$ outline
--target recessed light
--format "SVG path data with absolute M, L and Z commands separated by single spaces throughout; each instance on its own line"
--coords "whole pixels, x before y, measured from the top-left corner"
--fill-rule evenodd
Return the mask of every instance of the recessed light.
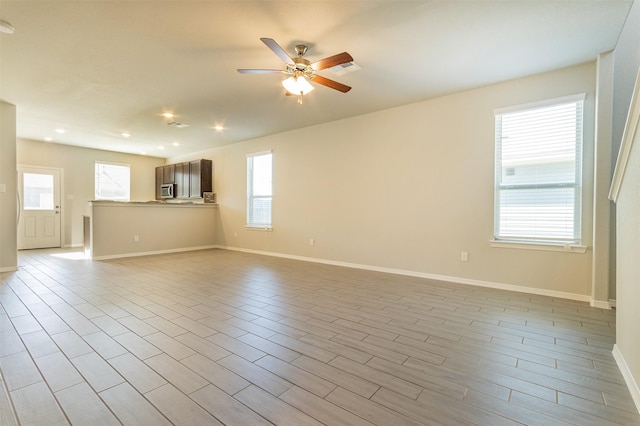
M 62 128 L 59 128 L 55 130 L 57 133 L 62 134 L 66 132 L 66 130 Z
M 146 155 L 146 153 L 147 152 L 143 151 L 139 153 L 142 155 Z
M 166 148 L 163 146 L 159 146 L 158 149 L 163 150 Z
M 54 140 L 50 137 L 45 137 L 44 140 L 48 142 L 50 142 Z
M 180 146 L 180 143 L 176 142 L 173 142 L 172 145 L 178 147 L 176 146 Z
M 174 113 L 166 112 L 161 115 L 166 118 L 171 118 L 175 117 Z
M 131 135 L 128 133 L 124 132 L 120 134 L 122 135 L 121 136 L 125 138 L 129 138 Z
M 224 130 L 224 127 L 222 125 L 216 125 L 213 127 L 216 131 L 220 131 Z

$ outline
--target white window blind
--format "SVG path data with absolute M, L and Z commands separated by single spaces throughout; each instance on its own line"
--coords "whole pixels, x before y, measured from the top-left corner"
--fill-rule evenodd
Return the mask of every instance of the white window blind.
M 272 152 L 264 152 L 247 155 L 247 227 L 264 228 L 270 228 L 272 224 Z
M 581 244 L 581 202 L 583 104 L 584 94 L 538 104 L 496 112 L 495 119 L 496 129 L 495 216 L 495 240 L 564 244 Z
M 99 162 L 95 162 L 95 199 L 98 200 L 104 199 L 105 200 L 130 201 L 130 166 L 128 165 Z

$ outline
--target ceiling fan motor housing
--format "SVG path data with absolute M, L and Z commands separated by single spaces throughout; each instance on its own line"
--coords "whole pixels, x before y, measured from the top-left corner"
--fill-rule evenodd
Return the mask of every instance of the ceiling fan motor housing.
M 300 57 L 304 56 L 306 53 L 308 49 L 309 48 L 305 45 L 299 44 L 295 47 L 296 54 Z

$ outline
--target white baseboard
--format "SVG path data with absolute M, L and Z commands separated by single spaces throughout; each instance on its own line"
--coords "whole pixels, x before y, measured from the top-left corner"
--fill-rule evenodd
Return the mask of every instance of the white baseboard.
M 181 248 L 161 250 L 152 251 L 144 252 L 138 252 L 126 253 L 110 255 L 91 257 L 92 260 L 104 260 L 122 258 L 143 256 L 163 254 L 201 250 L 209 249 L 218 248 L 218 246 L 212 245 L 202 246 Z
M 609 310 L 612 308 L 610 301 L 600 301 L 592 299 L 591 298 L 590 304 L 592 307 Z
M 497 289 L 552 297 L 587 302 L 591 302 L 590 296 L 572 293 L 507 284 L 458 277 L 439 275 L 415 271 L 381 267 L 337 261 L 271 252 L 262 251 L 228 246 L 216 246 L 216 248 L 284 258 L 332 265 L 402 275 L 429 279 L 477 286 Z
M 640 389 L 631 372 L 618 345 L 615 343 L 613 348 L 612 353 L 621 372 L 629 390 L 636 407 L 636 409 L 640 414 Z
M 64 244 L 63 248 L 77 248 L 84 247 L 84 244 L 82 243 L 73 243 L 71 244 Z
M 9 267 L 0 267 L 0 273 L 3 273 L 14 272 L 18 270 L 18 267 L 16 266 L 13 266 Z

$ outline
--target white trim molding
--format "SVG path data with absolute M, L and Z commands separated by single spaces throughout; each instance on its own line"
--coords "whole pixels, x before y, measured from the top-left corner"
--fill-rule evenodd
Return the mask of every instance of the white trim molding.
M 616 203 L 620 191 L 632 147 L 637 134 L 640 120 L 640 69 L 636 79 L 634 89 L 623 135 L 609 194 L 609 199 Z
M 206 246 L 189 247 L 181 248 L 169 249 L 152 251 L 142 252 L 134 252 L 100 256 L 92 257 L 89 259 L 94 260 L 104 260 L 122 258 L 143 256 L 183 252 L 202 250 L 218 248 L 218 246 L 212 245 L 208 245 Z
M 612 306 L 610 301 L 602 301 L 591 299 L 590 302 L 590 306 L 601 309 L 609 310 L 613 307 Z
M 580 294 L 528 287 L 511 284 L 501 283 L 449 276 L 433 274 L 415 271 L 359 264 L 293 255 L 227 246 L 217 246 L 217 248 L 234 251 L 298 260 L 311 262 L 373 271 L 408 276 L 455 283 L 517 292 L 585 302 L 591 302 L 590 296 Z
M 523 249 L 531 250 L 548 251 L 562 252 L 583 254 L 587 252 L 588 247 L 583 245 L 563 244 L 548 244 L 533 242 L 499 240 L 491 239 L 489 242 L 490 246 L 496 248 Z
M 64 243 L 63 248 L 79 248 L 84 247 L 84 244 L 82 243 L 73 243 L 69 244 L 65 244 Z
M 0 267 L 0 273 L 7 273 L 14 272 L 18 271 L 18 267 L 16 266 L 17 267 L 10 266 L 12 267 Z
M 636 382 L 630 370 L 618 345 L 615 343 L 612 352 L 613 356 L 626 383 L 636 407 L 636 409 L 640 414 L 640 388 Z

